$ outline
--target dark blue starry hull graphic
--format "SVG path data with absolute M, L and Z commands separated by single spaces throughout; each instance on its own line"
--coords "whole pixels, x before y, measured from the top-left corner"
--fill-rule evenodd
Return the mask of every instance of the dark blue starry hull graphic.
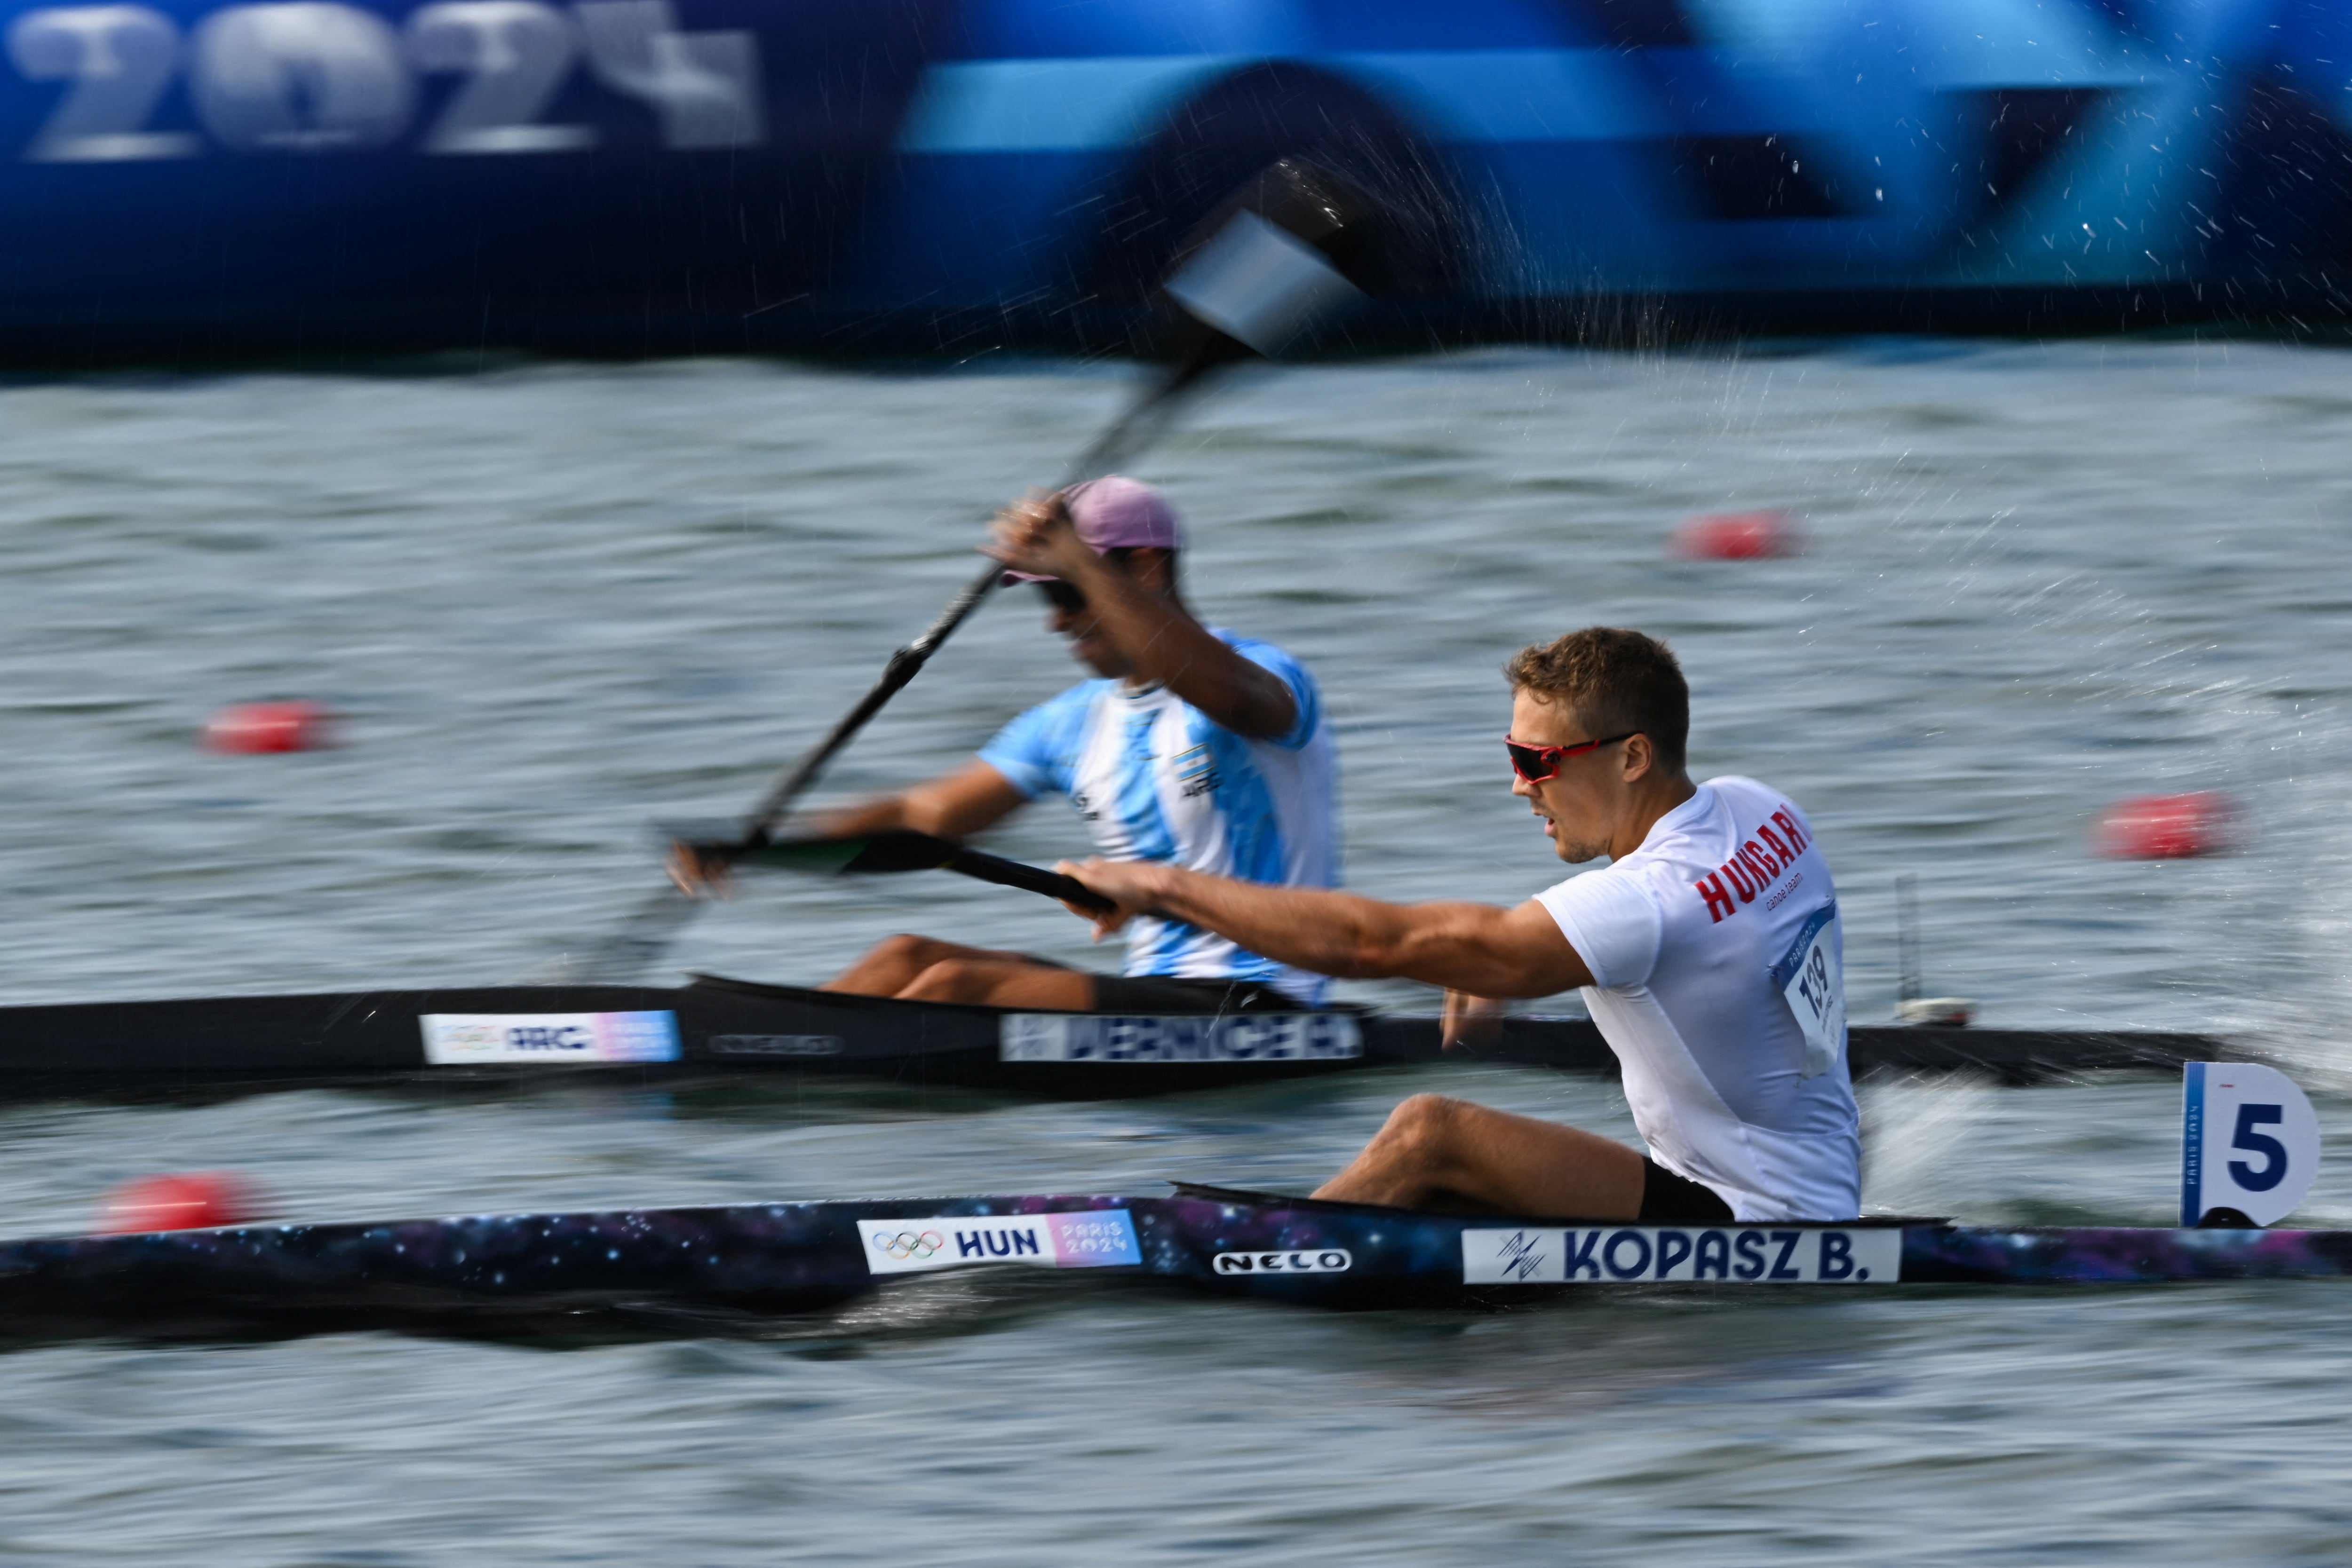
M 1025 1269 L 1069 1286 L 1141 1283 L 1339 1309 L 1408 1307 L 1495 1309 L 1570 1298 L 1596 1289 L 1883 1288 L 1909 1285 L 2141 1285 L 2193 1281 L 2332 1278 L 2352 1273 L 2352 1231 L 1986 1228 L 1928 1222 L 1654 1228 L 1438 1215 L 1193 1188 L 1174 1197 L 1095 1195 L 910 1199 L 447 1218 L 25 1240 L 0 1246 L 0 1332 L 17 1338 L 104 1334 L 278 1335 L 365 1327 L 454 1333 L 702 1333 L 719 1321 L 753 1325 L 831 1311 L 873 1291 L 920 1288 L 900 1275 Z

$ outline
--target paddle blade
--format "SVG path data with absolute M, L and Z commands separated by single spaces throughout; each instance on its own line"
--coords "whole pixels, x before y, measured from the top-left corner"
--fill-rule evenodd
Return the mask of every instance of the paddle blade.
M 960 847 L 943 839 L 913 831 L 895 831 L 864 836 L 775 840 L 750 848 L 729 844 L 704 844 L 692 847 L 713 857 L 722 856 L 741 864 L 772 866 L 815 874 L 856 874 L 900 873 L 940 869 L 955 857 Z
M 1366 298 L 1364 281 L 1349 276 L 1380 248 L 1380 204 L 1349 181 L 1304 160 L 1286 158 L 1273 163 L 1235 193 L 1202 226 L 1162 288 L 1165 296 L 1187 314 L 1260 354 L 1273 356 L 1311 325 Z
M 524 984 L 633 983 L 656 965 L 707 903 L 666 883 L 638 904 L 623 922 L 578 958 L 566 955 L 543 964 L 521 977 Z
M 1166 285 L 1166 294 L 1191 315 L 1265 356 L 1274 357 L 1310 323 L 1339 307 L 1361 299 L 1362 294 L 1321 252 L 1253 211 L 1237 212 L 1210 241 L 1192 255 Z

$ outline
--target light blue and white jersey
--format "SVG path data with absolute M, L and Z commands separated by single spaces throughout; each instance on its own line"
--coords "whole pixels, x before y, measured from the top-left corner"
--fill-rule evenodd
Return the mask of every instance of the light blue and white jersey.
M 978 755 L 1027 797 L 1054 789 L 1070 796 L 1104 859 L 1159 862 L 1260 883 L 1323 887 L 1338 885 L 1336 752 L 1314 678 L 1297 660 L 1274 645 L 1211 628 L 1213 636 L 1284 682 L 1297 716 L 1289 733 L 1255 740 L 1224 728 L 1161 685 L 1137 689 L 1111 677 L 1084 682 L 1012 720 Z M 1129 925 L 1127 975 L 1260 980 L 1309 1004 L 1324 999 L 1328 978 L 1276 963 L 1192 925 L 1139 916 Z

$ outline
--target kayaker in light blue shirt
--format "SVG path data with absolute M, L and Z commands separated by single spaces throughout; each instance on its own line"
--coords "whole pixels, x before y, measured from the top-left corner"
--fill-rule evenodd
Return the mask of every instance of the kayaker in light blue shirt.
M 1007 579 L 1034 581 L 1050 602 L 1049 624 L 1097 674 L 1012 720 L 962 770 L 832 816 L 824 830 L 844 837 L 907 829 L 959 840 L 990 826 L 1044 792 L 1068 796 L 1105 859 L 1151 861 L 1274 885 L 1337 885 L 1336 754 L 1318 686 L 1303 664 L 1276 646 L 1201 624 L 1178 592 L 1182 523 L 1157 489 L 1115 476 L 1016 504 L 999 517 L 989 552 L 1007 563 Z M 887 939 L 824 988 L 894 998 L 1052 1009 L 1200 1013 L 1287 1008 L 1321 1001 L 1328 981 L 1245 950 L 1201 927 L 1146 916 L 1130 924 L 1124 976 L 1099 976 L 1026 955 L 905 934 Z

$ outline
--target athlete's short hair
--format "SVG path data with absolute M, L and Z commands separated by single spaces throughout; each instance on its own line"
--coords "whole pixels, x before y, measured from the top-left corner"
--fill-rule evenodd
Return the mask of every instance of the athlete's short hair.
M 1524 647 L 1503 669 L 1513 688 L 1569 707 L 1592 737 L 1639 732 L 1649 737 L 1661 765 L 1671 773 L 1684 768 L 1689 720 L 1688 688 L 1675 654 L 1664 643 L 1627 628 L 1591 627 L 1561 636 L 1551 643 Z

